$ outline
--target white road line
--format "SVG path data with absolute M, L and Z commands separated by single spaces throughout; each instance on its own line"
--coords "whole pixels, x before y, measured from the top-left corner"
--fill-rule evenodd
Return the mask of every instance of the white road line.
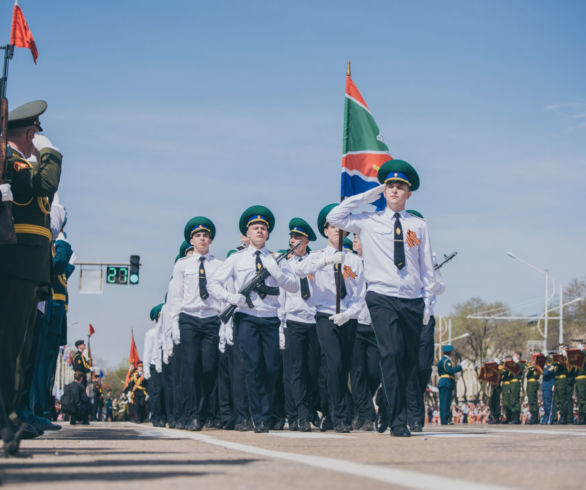
M 329 471 L 334 471 L 383 482 L 407 488 L 427 490 L 431 488 L 435 490 L 452 490 L 456 488 L 464 488 L 471 490 L 502 490 L 509 487 L 505 487 L 480 483 L 411 471 L 395 469 L 380 465 L 372 465 L 331 458 L 272 450 L 244 444 L 217 439 L 211 436 L 190 432 L 159 428 L 146 431 L 138 428 L 138 432 L 146 432 L 149 436 L 158 431 L 162 437 L 172 437 L 189 438 L 200 442 L 238 451 L 265 457 L 290 461 Z
M 454 432 L 423 432 L 421 433 L 412 433 L 412 436 L 421 437 L 425 437 L 454 438 L 482 438 L 499 437 L 493 434 L 483 433 Z
M 574 431 L 572 430 L 565 430 L 527 429 L 523 430 L 519 429 L 492 428 L 491 428 L 489 430 L 495 433 L 513 433 L 534 434 L 538 435 L 561 436 L 571 436 L 586 437 L 586 432 L 579 430 Z
M 286 438 L 297 439 L 349 439 L 356 438 L 353 436 L 345 436 L 334 434 L 330 434 L 318 432 L 269 432 L 268 435 L 273 436 Z

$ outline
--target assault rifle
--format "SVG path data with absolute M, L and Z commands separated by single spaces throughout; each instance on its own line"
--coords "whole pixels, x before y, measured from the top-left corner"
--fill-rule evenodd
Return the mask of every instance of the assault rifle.
M 8 156 L 7 153 L 7 136 L 8 114 L 8 102 L 6 98 L 6 87 L 7 83 L 8 61 L 13 57 L 13 44 L 0 47 L 5 50 L 4 61 L 3 75 L 0 81 L 0 184 L 10 183 L 11 179 L 11 171 L 7 165 Z M 17 243 L 12 212 L 12 202 L 0 202 L 0 244 L 15 244 Z
M 249 308 L 254 308 L 254 305 L 251 300 L 250 296 L 253 291 L 268 294 L 278 293 L 279 288 L 267 286 L 263 283 L 270 275 L 267 269 L 263 267 L 259 270 L 257 270 L 254 277 L 240 289 L 239 294 L 245 296 L 247 304 Z M 236 305 L 229 305 L 219 316 L 220 320 L 224 323 L 228 322 L 234 313 L 237 307 Z M 301 240 L 287 250 L 279 255 L 275 260 L 278 263 L 295 251 L 295 249 L 301 244 Z
M 455 251 L 457 252 L 453 252 L 451 255 L 447 256 L 448 255 L 444 254 L 444 259 L 441 263 L 437 264 L 434 266 L 434 270 L 438 270 L 448 262 L 452 260 L 457 254 L 459 252 Z

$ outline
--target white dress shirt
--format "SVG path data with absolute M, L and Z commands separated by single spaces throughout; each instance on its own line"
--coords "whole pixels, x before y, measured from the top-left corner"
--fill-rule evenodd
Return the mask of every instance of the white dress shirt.
M 156 336 L 157 334 L 156 327 L 152 327 L 145 333 L 143 349 L 143 367 L 145 378 L 148 379 L 151 377 L 150 367 L 156 354 L 157 342 Z
M 419 243 L 412 247 L 404 239 L 404 245 L 406 264 L 400 271 L 394 264 L 394 211 L 387 207 L 384 211 L 367 213 L 351 214 L 351 210 L 365 203 L 364 194 L 359 194 L 346 199 L 328 214 L 326 221 L 346 231 L 357 233 L 362 246 L 366 281 L 368 285 L 368 290 L 387 296 L 411 299 L 423 297 L 428 303 L 433 295 L 434 275 L 431 244 L 426 223 L 423 219 L 410 214 L 404 210 L 399 213 L 402 230 L 405 238 L 409 232 L 414 232 Z
M 210 294 L 205 300 L 200 297 L 199 280 L 200 255 L 195 252 L 191 255 L 180 259 L 175 264 L 167 298 L 167 304 L 171 313 L 172 328 L 178 330 L 179 316 L 181 312 L 195 317 L 207 318 L 219 315 L 222 303 Z M 209 294 L 209 282 L 215 271 L 222 265 L 221 261 L 209 253 L 204 256 L 203 264 L 206 275 L 206 284 Z
M 358 318 L 358 323 L 366 325 L 370 325 L 373 323 L 372 322 L 369 310 L 365 300 L 364 299 Z
M 225 260 L 221 266 L 217 269 L 208 282 L 208 289 L 211 295 L 221 302 L 227 302 L 230 291 L 228 286 L 231 277 L 233 281 L 233 286 L 236 291 L 240 291 L 256 274 L 256 248 L 251 245 L 246 248 L 233 254 Z M 249 308 L 248 306 L 238 307 L 235 311 L 258 317 L 278 317 L 279 295 L 267 295 L 261 299 L 255 290 L 250 296 L 255 308 Z M 266 286 L 279 287 L 295 293 L 299 288 L 299 281 L 288 265 L 285 259 L 278 264 L 274 264 L 279 268 L 280 273 L 275 277 L 271 274 L 265 281 Z M 265 246 L 260 251 L 260 258 L 265 268 L 270 261 L 275 262 L 271 254 Z
M 324 258 L 339 251 L 329 245 L 325 248 L 317 251 L 312 251 L 307 258 L 292 264 L 294 272 L 300 277 L 313 276 L 310 281 L 312 294 L 308 302 L 315 307 L 318 313 L 335 314 L 336 296 L 336 288 L 333 264 L 324 265 Z M 357 255 L 347 252 L 342 267 L 344 272 L 347 295 L 341 301 L 341 311 L 345 312 L 351 319 L 358 319 L 365 294 L 365 283 L 362 259 Z
M 310 300 L 313 293 L 313 284 L 314 280 L 312 276 L 308 281 L 310 296 L 307 300 L 301 297 L 301 286 L 299 283 L 299 290 L 294 293 L 281 289 L 279 316 L 281 323 L 290 320 L 305 323 L 315 324 L 315 318 L 316 310 Z M 309 257 L 309 253 L 302 257 L 295 255 L 288 260 L 290 266 L 293 270 L 295 264 Z M 300 281 L 301 277 L 296 279 Z

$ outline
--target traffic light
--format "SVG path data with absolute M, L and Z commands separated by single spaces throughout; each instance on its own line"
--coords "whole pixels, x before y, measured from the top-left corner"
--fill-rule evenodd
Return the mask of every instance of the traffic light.
M 140 256 L 136 255 L 132 255 L 130 256 L 129 279 L 129 284 L 135 285 L 139 283 Z

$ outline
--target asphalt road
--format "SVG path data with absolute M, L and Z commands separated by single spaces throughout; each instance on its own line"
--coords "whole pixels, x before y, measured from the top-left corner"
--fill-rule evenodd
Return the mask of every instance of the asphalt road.
M 23 441 L 21 451 L 31 456 L 0 460 L 0 477 L 4 489 L 140 489 L 152 488 L 275 489 L 375 489 L 382 488 L 455 489 L 523 488 L 528 489 L 584 489 L 586 485 L 586 426 L 465 426 L 433 427 L 411 438 L 397 439 L 385 434 L 358 432 L 343 434 L 313 432 L 309 434 L 284 431 L 259 434 L 211 430 L 199 432 L 188 432 L 127 423 L 93 423 L 89 426 L 70 426 L 65 422 L 63 429 L 32 441 Z

